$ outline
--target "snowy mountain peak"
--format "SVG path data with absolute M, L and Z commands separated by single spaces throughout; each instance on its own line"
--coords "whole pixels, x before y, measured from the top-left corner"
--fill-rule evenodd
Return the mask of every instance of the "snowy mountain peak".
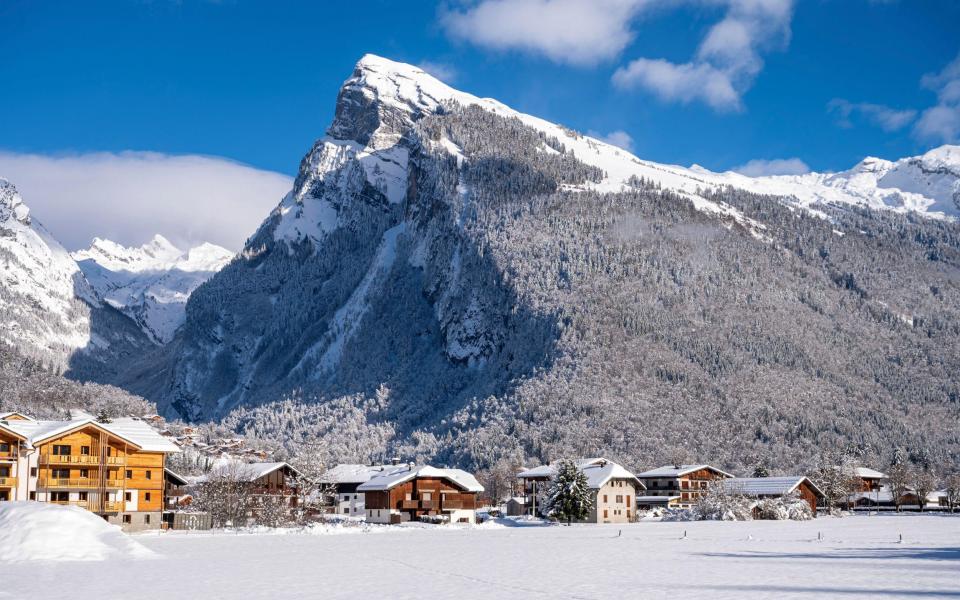
M 95 238 L 90 248 L 72 253 L 89 282 L 105 301 L 131 318 L 153 339 L 160 342 L 168 342 L 185 319 L 185 304 L 194 290 L 231 260 L 233 253 L 217 245 L 204 243 L 183 252 L 160 234 L 138 247 L 127 247 L 105 239 Z
M 20 195 L 15 186 L 6 179 L 0 178 L 0 226 L 9 219 L 13 219 L 25 225 L 29 225 L 30 221 L 29 216 L 29 208 L 23 203 Z

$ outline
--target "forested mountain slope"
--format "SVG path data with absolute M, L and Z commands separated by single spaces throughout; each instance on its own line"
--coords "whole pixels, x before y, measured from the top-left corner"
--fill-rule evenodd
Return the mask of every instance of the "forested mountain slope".
M 860 208 L 860 201 L 810 201 L 753 194 L 734 177 L 648 163 L 589 138 L 453 90 L 410 66 L 365 56 L 340 92 L 334 124 L 303 160 L 294 188 L 249 240 L 239 257 L 191 294 L 184 326 L 170 343 L 122 376 L 123 386 L 156 401 L 165 413 L 193 420 L 222 419 L 244 432 L 293 442 L 322 436 L 333 459 L 365 460 L 382 452 L 480 468 L 506 456 L 544 460 L 564 455 L 607 455 L 633 465 L 660 464 L 680 448 L 695 458 L 736 468 L 763 454 L 774 465 L 794 467 L 812 462 L 820 448 L 851 447 L 871 460 L 882 459 L 897 446 L 940 461 L 957 460 L 960 410 L 960 229 L 954 221 Z

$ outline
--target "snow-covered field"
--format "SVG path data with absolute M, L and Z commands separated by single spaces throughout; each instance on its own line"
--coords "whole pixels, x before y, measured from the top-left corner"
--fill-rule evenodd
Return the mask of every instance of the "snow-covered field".
M 377 536 L 354 528 L 349 535 L 189 533 L 140 535 L 135 538 L 159 557 L 101 562 L 26 562 L 4 569 L 0 598 L 132 598 L 166 600 L 173 598 L 245 598 L 345 598 L 369 595 L 381 598 L 503 598 L 511 596 L 529 598 L 685 597 L 690 598 L 915 598 L 960 597 L 960 515 L 893 515 L 819 519 L 807 522 L 745 522 L 641 523 L 624 526 L 516 527 L 489 524 L 473 528 L 379 527 Z

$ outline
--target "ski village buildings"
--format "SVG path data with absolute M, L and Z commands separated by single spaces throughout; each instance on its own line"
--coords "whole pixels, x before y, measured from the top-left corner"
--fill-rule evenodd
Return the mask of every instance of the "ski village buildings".
M 81 411 L 62 421 L 36 420 L 19 413 L 0 413 L 0 501 L 34 501 L 73 506 L 88 510 L 130 531 L 162 528 L 209 528 L 212 520 L 192 506 L 197 492 L 217 493 L 216 483 L 226 475 L 232 485 L 241 485 L 250 501 L 241 521 L 255 522 L 267 505 L 293 514 L 306 496 L 300 486 L 310 483 L 292 466 L 284 462 L 248 462 L 226 456 L 218 459 L 204 476 L 182 476 L 167 467 L 168 456 L 182 450 L 169 436 L 156 431 L 148 418 L 120 418 L 102 422 Z M 340 464 L 326 471 L 315 484 L 321 507 L 311 516 L 362 519 L 372 523 L 393 524 L 415 521 L 442 523 L 477 523 L 477 509 L 490 506 L 492 499 L 481 497 L 485 490 L 474 475 L 463 470 L 394 462 L 387 464 Z M 616 462 L 600 457 L 574 461 L 582 474 L 593 505 L 583 523 L 627 523 L 636 519 L 640 510 L 692 508 L 714 485 L 722 485 L 727 493 L 759 500 L 791 495 L 806 502 L 814 513 L 825 497 L 819 488 L 805 476 L 740 478 L 709 464 L 666 465 L 635 474 Z M 542 516 L 546 493 L 558 471 L 557 462 L 521 470 L 517 475 L 515 494 L 506 502 L 507 515 Z M 849 498 L 849 507 L 894 506 L 884 473 L 861 467 L 856 469 L 859 490 Z M 945 493 L 933 492 L 925 499 L 924 506 L 944 505 Z M 921 503 L 907 492 L 899 504 Z

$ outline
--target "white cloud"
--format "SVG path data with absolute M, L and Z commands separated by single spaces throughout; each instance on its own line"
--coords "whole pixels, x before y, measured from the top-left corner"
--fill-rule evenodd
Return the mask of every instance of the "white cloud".
M 709 30 L 691 61 L 684 63 L 675 63 L 662 59 L 640 58 L 617 70 L 613 77 L 614 84 L 622 88 L 644 88 L 664 100 L 686 103 L 700 100 L 718 111 L 733 111 L 742 109 L 742 96 L 751 86 L 763 67 L 762 52 L 784 47 L 789 42 L 794 0 L 726 0 L 727 11 L 723 19 Z
M 836 115 L 838 125 L 845 128 L 853 127 L 853 116 L 857 114 L 862 116 L 885 131 L 892 132 L 904 128 L 916 119 L 917 111 L 912 109 L 896 109 L 883 105 L 863 102 L 859 103 L 853 103 L 841 98 L 831 100 L 828 104 L 828 111 Z
M 622 130 L 616 130 L 607 134 L 603 134 L 593 131 L 588 131 L 586 135 L 603 141 L 614 146 L 621 148 L 629 152 L 633 152 L 634 144 L 633 138 L 626 132 Z
M 960 143 L 960 55 L 959 55 L 940 72 L 926 75 L 920 80 L 923 86 L 933 90 L 937 93 L 938 103 L 934 106 L 924 110 L 914 127 L 914 134 L 921 139 L 936 140 L 945 143 Z
M 731 170 L 747 176 L 754 177 L 776 175 L 798 175 L 811 172 L 809 166 L 802 160 L 798 158 L 790 158 L 786 159 L 774 159 L 770 160 L 760 159 L 751 160 L 744 164 L 733 168 Z
M 518 50 L 541 54 L 556 62 L 580 66 L 588 66 L 617 57 L 634 37 L 629 21 L 645 6 L 651 4 L 651 0 L 483 0 L 464 11 L 446 12 L 440 20 L 450 36 L 490 49 L 501 50 Z
M 615 85 L 624 89 L 642 87 L 647 89 L 665 101 L 675 101 L 683 103 L 702 101 L 717 110 L 737 110 L 741 106 L 740 97 L 728 75 L 706 63 L 692 64 L 694 63 L 677 64 L 661 59 L 650 59 L 640 58 L 617 70 L 612 79 Z
M 104 237 L 125 245 L 142 244 L 158 232 L 179 245 L 208 241 L 237 251 L 292 185 L 292 178 L 280 173 L 261 170 L 222 158 L 192 155 L 170 155 L 148 152 L 98 153 L 61 156 L 0 152 L 0 175 L 15 184 L 34 215 L 70 250 L 86 247 L 94 236 Z
M 419 68 L 438 79 L 450 84 L 455 81 L 457 75 L 457 71 L 452 65 L 426 60 L 418 64 Z

